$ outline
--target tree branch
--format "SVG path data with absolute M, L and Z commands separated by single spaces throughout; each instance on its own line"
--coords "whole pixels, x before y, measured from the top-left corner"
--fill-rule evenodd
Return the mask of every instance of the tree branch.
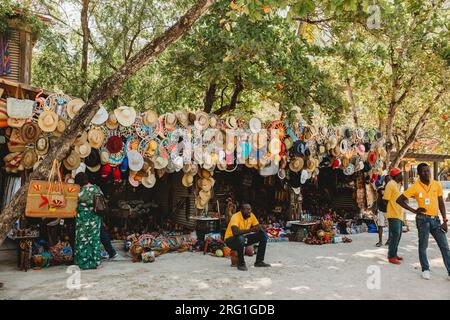
M 229 104 L 225 106 L 223 106 L 219 109 L 213 112 L 216 114 L 219 115 L 228 112 L 234 109 L 238 103 L 238 99 L 239 95 L 244 89 L 243 83 L 241 75 L 237 75 L 236 77 L 235 75 L 235 87 Z
M 209 86 L 206 91 L 204 99 L 204 112 L 209 113 L 211 112 L 215 99 L 216 100 L 215 96 L 217 85 L 215 82 L 211 82 Z

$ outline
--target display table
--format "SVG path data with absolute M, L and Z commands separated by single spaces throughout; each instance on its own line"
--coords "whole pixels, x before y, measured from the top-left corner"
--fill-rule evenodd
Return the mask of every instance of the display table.
M 297 241 L 304 241 L 304 240 L 308 235 L 310 231 L 313 226 L 319 223 L 319 221 L 313 221 L 309 222 L 305 221 L 290 221 L 287 223 L 291 225 L 291 229 L 297 236 Z

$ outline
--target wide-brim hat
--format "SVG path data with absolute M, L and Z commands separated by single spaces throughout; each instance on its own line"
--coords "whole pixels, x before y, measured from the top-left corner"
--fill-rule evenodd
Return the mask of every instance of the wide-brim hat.
M 206 191 L 210 191 L 212 188 L 214 184 L 214 179 L 212 178 L 202 178 L 197 180 L 197 185 L 199 188 L 200 189 Z
M 316 168 L 318 164 L 316 159 L 312 158 L 310 158 L 306 161 L 306 165 L 307 169 L 309 172 L 313 172 Z
M 362 140 L 364 137 L 365 133 L 364 129 L 360 128 L 357 128 L 355 132 L 356 134 L 357 139 Z
M 169 130 L 175 128 L 177 121 L 177 120 L 176 116 L 172 113 L 166 113 L 164 116 L 164 127 Z
M 279 169 L 277 174 L 280 180 L 284 180 L 286 177 L 286 170 L 281 168 Z
M 196 119 L 194 123 L 194 126 L 199 130 L 204 130 L 208 128 L 209 126 L 209 115 L 206 113 L 202 111 L 196 113 Z
M 158 123 L 158 115 L 156 111 L 152 110 L 147 110 L 142 116 L 143 119 L 143 123 L 148 127 L 152 127 Z
M 203 199 L 199 197 L 198 196 L 195 200 L 195 204 L 197 209 L 204 209 L 208 203 L 208 201 L 206 201 Z
M 92 149 L 90 144 L 87 141 L 86 143 L 79 145 L 75 146 L 75 149 L 79 154 L 81 158 L 85 158 L 89 156 L 91 152 Z
M 218 124 L 219 126 L 220 120 L 220 119 L 218 115 L 214 114 L 212 115 L 211 115 L 209 120 L 209 124 L 211 128 L 217 128 Z
M 230 129 L 237 129 L 238 127 L 236 118 L 233 116 L 229 116 L 231 117 L 227 117 L 225 122 L 226 126 Z
M 138 177 L 136 175 L 137 172 L 131 171 L 130 172 L 128 179 L 129 182 L 131 186 L 135 187 L 135 188 L 139 186 L 140 182 L 134 178 Z
M 66 113 L 72 120 L 76 115 L 81 109 L 85 103 L 82 99 L 77 98 L 70 101 L 69 101 L 66 108 Z
M 186 174 L 186 172 L 183 176 L 182 181 L 183 186 L 188 187 L 192 186 L 193 184 L 193 180 L 194 180 L 192 175 L 190 174 Z
M 387 154 L 387 152 L 385 148 L 380 148 L 379 153 L 378 151 L 379 157 L 382 161 L 383 160 L 386 158 Z
M 107 121 L 109 116 L 108 113 L 108 111 L 102 106 L 101 105 L 99 109 L 97 112 L 93 118 L 92 117 L 91 123 L 95 125 L 101 125 Z
M 87 143 L 87 133 L 86 131 L 82 131 L 84 132 L 79 133 L 77 137 L 74 142 L 74 146 L 78 146 Z
M 168 159 L 164 157 L 160 156 L 158 156 L 153 162 L 154 164 L 154 168 L 158 170 L 160 170 L 166 168 L 168 164 Z
M 141 182 L 144 187 L 149 188 L 153 188 L 155 186 L 156 182 L 156 177 L 153 173 L 149 173 L 148 176 L 142 178 Z
M 100 154 L 100 161 L 102 165 L 106 165 L 109 161 L 110 154 L 109 153 L 109 152 L 103 150 Z
M 188 112 L 183 110 L 181 111 L 179 111 L 175 112 L 175 115 L 179 124 L 184 127 L 187 127 L 189 124 L 189 119 Z
M 353 134 L 353 131 L 349 128 L 345 128 L 344 131 L 344 137 L 347 139 L 351 139 Z
M 77 151 L 73 150 L 72 151 L 67 158 L 63 160 L 63 163 L 65 167 L 69 170 L 74 170 L 78 168 L 80 166 L 81 160 L 80 154 Z
M 254 117 L 249 120 L 249 127 L 251 131 L 251 132 L 255 133 L 259 133 L 261 129 L 262 125 L 260 119 Z
M 294 144 L 293 139 L 290 137 L 286 137 L 284 140 L 284 144 L 286 149 L 288 150 L 292 148 Z
M 344 154 L 348 151 L 349 147 L 349 143 L 347 139 L 342 139 L 339 145 L 340 149 L 340 153 Z
M 208 179 L 209 178 L 213 175 L 212 172 L 204 168 L 203 168 L 198 171 L 198 175 L 202 178 Z
M 96 149 L 91 149 L 91 150 L 90 154 L 86 157 L 85 156 L 84 163 L 85 163 L 87 167 L 89 167 L 93 168 L 101 164 L 100 154 L 98 150 Z
M 361 160 L 357 162 L 355 166 L 355 171 L 360 171 L 364 169 L 364 162 Z
M 87 138 L 91 147 L 98 149 L 102 147 L 105 137 L 104 132 L 96 128 L 93 128 L 89 130 Z
M 351 175 L 355 173 L 355 167 L 354 165 L 350 163 L 351 164 L 349 164 L 344 168 L 343 173 L 346 175 Z
M 356 150 L 357 152 L 360 156 L 364 156 L 366 150 L 364 144 L 360 143 L 359 142 L 356 146 Z
M 139 171 L 143 168 L 144 162 L 144 160 L 141 154 L 136 150 L 132 150 L 128 152 L 127 151 L 128 165 L 131 171 Z
M 332 136 L 328 139 L 327 144 L 329 145 L 329 149 L 333 149 L 337 146 L 338 140 L 336 136 Z
M 124 106 L 122 106 L 114 110 L 114 113 L 118 121 L 121 125 L 126 127 L 130 126 L 135 122 L 136 118 L 136 110 L 132 107 Z
M 99 171 L 100 171 L 101 167 L 101 165 L 99 164 L 97 165 L 92 167 L 88 166 L 87 167 L 87 168 L 90 172 L 95 173 Z
M 300 183 L 303 184 L 308 180 L 310 176 L 307 170 L 303 169 L 300 176 Z
M 20 135 L 22 139 L 25 143 L 34 143 L 40 135 L 41 131 L 37 123 L 32 122 L 28 122 L 23 125 L 20 129 Z
M 298 172 L 302 169 L 304 165 L 304 161 L 303 159 L 299 157 L 292 158 L 289 164 L 289 169 L 293 172 Z
M 68 122 L 65 118 L 59 117 L 57 125 L 55 131 L 53 132 L 53 136 L 58 137 L 60 137 L 67 128 L 68 126 Z
M 341 151 L 340 146 L 337 146 L 337 145 L 331 150 L 331 154 L 335 157 L 338 157 L 341 153 Z
M 210 200 L 211 198 L 211 191 L 200 190 L 198 196 L 203 202 L 206 202 Z
M 25 170 L 26 169 L 32 169 L 34 165 L 38 160 L 38 156 L 35 151 L 36 150 L 30 149 L 26 149 L 28 150 L 25 150 L 22 156 L 21 163 Z
M 51 132 L 55 131 L 58 124 L 58 116 L 54 111 L 50 110 L 44 110 L 39 116 L 38 120 L 38 124 L 42 131 L 47 132 Z
M 113 111 L 109 113 L 108 118 L 106 121 L 106 127 L 109 129 L 113 130 L 118 128 L 119 126 L 120 125 L 114 112 Z
M 48 138 L 44 136 L 39 136 L 35 143 L 35 150 L 37 154 L 42 156 L 47 154 L 49 149 L 49 142 Z
M 123 140 L 118 136 L 111 136 L 110 138 L 109 136 L 106 146 L 107 150 L 111 153 L 117 153 L 121 151 L 124 145 Z

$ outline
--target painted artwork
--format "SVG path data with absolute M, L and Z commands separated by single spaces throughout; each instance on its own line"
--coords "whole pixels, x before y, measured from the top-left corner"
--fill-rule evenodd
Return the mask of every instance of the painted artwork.
M 10 74 L 11 70 L 10 67 L 11 63 L 10 58 L 8 47 L 8 41 L 6 33 L 4 33 L 0 35 L 0 75 L 2 76 Z

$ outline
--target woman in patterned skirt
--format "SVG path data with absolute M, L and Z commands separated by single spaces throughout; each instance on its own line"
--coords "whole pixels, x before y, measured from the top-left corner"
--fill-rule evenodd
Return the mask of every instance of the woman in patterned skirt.
M 103 193 L 98 186 L 90 183 L 87 174 L 82 171 L 75 176 L 75 183 L 81 186 L 79 195 L 76 222 L 75 253 L 75 264 L 79 266 L 82 270 L 89 269 L 98 269 L 101 264 L 101 252 L 100 229 L 102 221 L 100 217 L 94 213 L 94 195 Z

